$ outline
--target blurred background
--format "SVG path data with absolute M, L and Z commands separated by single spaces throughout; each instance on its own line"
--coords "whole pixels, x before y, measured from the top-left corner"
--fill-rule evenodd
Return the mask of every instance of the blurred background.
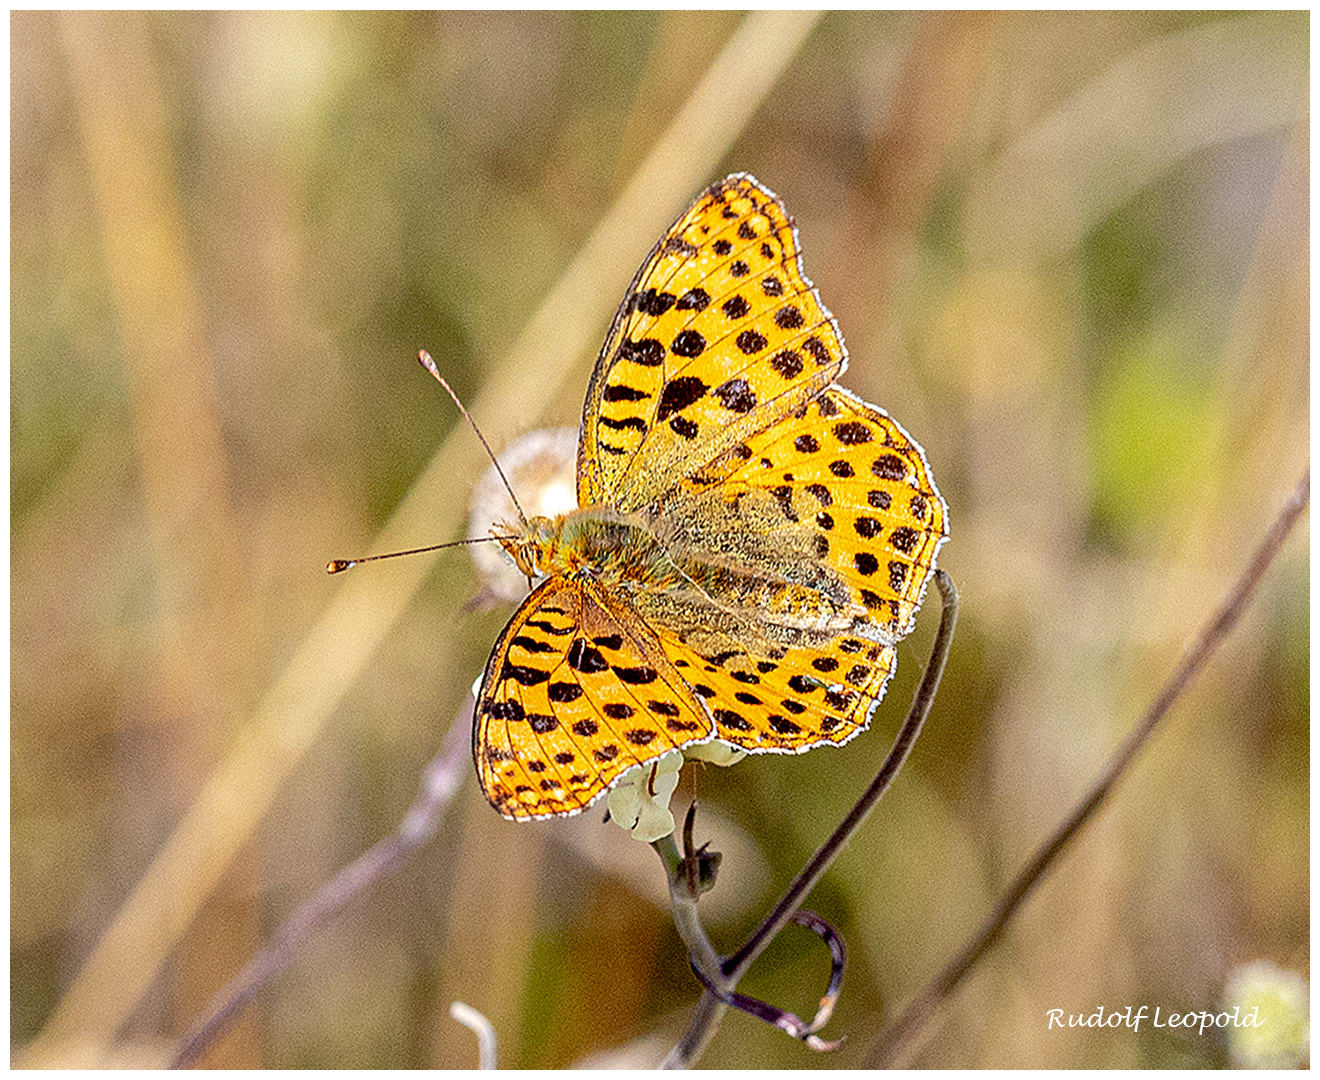
M 777 191 L 799 223 L 805 264 L 852 352 L 846 386 L 887 409 L 925 446 L 952 521 L 942 561 L 962 590 L 963 612 L 943 689 L 907 771 L 810 898 L 850 947 L 842 1000 L 824 1035 L 849 1041 L 823 1058 L 748 1016 L 729 1015 L 702 1066 L 849 1067 L 973 931 L 1030 852 L 1082 795 L 1236 577 L 1308 462 L 1308 14 L 649 14 L 11 14 L 11 1030 L 16 1064 L 162 1065 L 192 1019 L 303 900 L 398 824 L 512 607 L 470 608 L 480 584 L 462 550 L 325 576 L 326 560 L 458 538 L 484 460 L 473 436 L 414 357 L 429 348 L 496 448 L 532 429 L 576 423 L 595 352 L 632 273 L 665 227 L 709 181 L 746 169 Z M 1256 958 L 1309 974 L 1309 518 L 1303 518 L 1250 611 L 1124 784 L 934 1025 L 914 1062 L 931 1067 L 1215 1066 L 1226 1062 L 1223 1032 L 1047 1030 L 1048 1009 L 1216 1010 L 1229 973 Z M 476 1044 L 447 1014 L 455 998 L 483 1011 L 498 1029 L 502 1066 L 654 1065 L 680 1034 L 699 993 L 666 907 L 659 860 L 593 810 L 572 820 L 516 826 L 492 812 L 468 775 L 433 844 L 320 930 L 203 1061 L 211 1067 L 472 1067 Z M 928 602 L 871 732 L 842 748 L 700 772 L 698 834 L 726 857 L 704 907 L 716 946 L 732 952 L 870 780 L 910 699 L 938 619 Z M 809 1017 L 829 973 L 820 941 L 791 926 L 755 966 L 742 990 Z

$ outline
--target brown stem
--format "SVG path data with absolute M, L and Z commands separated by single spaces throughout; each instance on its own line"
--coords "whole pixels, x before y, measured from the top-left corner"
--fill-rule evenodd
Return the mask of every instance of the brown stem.
M 1084 799 L 1040 848 L 1000 900 L 989 918 L 967 945 L 914 1000 L 896 1022 L 883 1032 L 867 1055 L 863 1068 L 886 1068 L 906 1063 L 905 1050 L 942 1002 L 951 995 L 972 968 L 993 945 L 1047 871 L 1085 825 L 1091 821 L 1135 760 L 1164 716 L 1204 666 L 1249 605 L 1262 579 L 1309 502 L 1309 468 L 1303 475 L 1245 569 L 1217 611 L 1186 652 L 1136 727 L 1130 732 Z

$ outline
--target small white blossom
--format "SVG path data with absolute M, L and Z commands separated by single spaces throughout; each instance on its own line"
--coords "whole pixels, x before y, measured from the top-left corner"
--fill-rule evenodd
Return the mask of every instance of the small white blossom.
M 706 743 L 686 748 L 683 752 L 686 759 L 699 760 L 719 766 L 729 766 L 737 763 L 747 756 L 747 751 L 731 744 L 716 739 Z
M 618 781 L 608 796 L 610 819 L 632 833 L 635 839 L 649 843 L 673 832 L 676 823 L 668 807 L 670 799 L 677 786 L 684 759 L 682 752 L 672 751 L 650 763 L 630 770 Z
M 528 516 L 554 517 L 576 508 L 575 479 L 578 430 L 570 427 L 532 431 L 510 444 L 499 456 L 500 466 Z M 468 534 L 469 539 L 485 538 L 501 524 L 512 524 L 518 522 L 518 513 L 497 471 L 492 464 L 472 488 Z M 528 593 L 528 582 L 501 547 L 495 543 L 474 544 L 468 549 L 478 576 L 486 588 L 485 601 L 519 601 Z
M 1235 1067 L 1250 1069 L 1289 1069 L 1297 1067 L 1309 1054 L 1309 987 L 1303 976 L 1263 959 L 1242 965 L 1230 973 L 1224 989 L 1222 1007 L 1227 1011 L 1235 1008 L 1255 1022 L 1228 1026 L 1229 1057 Z

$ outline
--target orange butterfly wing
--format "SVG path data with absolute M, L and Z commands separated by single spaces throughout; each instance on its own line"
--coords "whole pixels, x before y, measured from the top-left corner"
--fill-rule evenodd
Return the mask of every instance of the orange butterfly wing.
M 779 199 L 748 175 L 736 174 L 713 186 L 680 218 L 649 255 L 630 286 L 601 351 L 585 400 L 578 463 L 578 505 L 606 504 L 623 511 L 640 509 L 688 474 L 746 438 L 794 412 L 833 381 L 847 364 L 837 327 L 801 268 L 796 230 Z
M 473 736 L 473 753 L 482 790 L 495 808 L 509 818 L 576 814 L 609 789 L 622 773 L 677 748 L 708 740 L 714 732 L 709 717 L 663 654 L 653 634 L 627 611 L 611 610 L 610 602 L 590 587 L 552 577 L 532 592 L 507 625 L 490 657 L 479 694 Z
M 581 535 L 602 534 L 609 521 L 640 521 L 667 552 L 664 578 L 606 578 L 562 567 L 524 602 L 495 646 L 479 696 L 473 753 L 485 795 L 507 817 L 576 813 L 609 789 L 625 771 L 713 737 L 753 752 L 794 752 L 846 741 L 865 727 L 896 666 L 895 644 L 910 631 L 947 530 L 947 512 L 920 447 L 884 412 L 833 384 L 848 362 L 836 323 L 802 270 L 796 231 L 779 198 L 748 175 L 737 173 L 706 191 L 655 246 L 632 282 L 604 343 L 588 388 L 578 449 L 578 499 L 589 515 Z M 615 555 L 587 544 L 579 553 L 606 566 Z

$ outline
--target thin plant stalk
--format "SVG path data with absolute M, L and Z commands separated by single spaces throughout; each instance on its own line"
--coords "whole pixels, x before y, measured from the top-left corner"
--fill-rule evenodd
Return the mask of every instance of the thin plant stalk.
M 907 759 L 933 703 L 952 642 L 958 611 L 958 594 L 948 573 L 938 569 L 934 577 L 942 599 L 941 621 L 923 677 L 915 693 L 912 706 L 880 771 L 841 823 L 795 878 L 780 900 L 741 948 L 721 961 L 702 927 L 697 912 L 697 898 L 689 886 L 672 834 L 654 843 L 669 876 L 676 925 L 707 986 L 680 1042 L 669 1053 L 660 1067 L 668 1069 L 685 1068 L 694 1063 L 714 1036 L 728 1007 L 719 995 L 729 996 L 755 959 L 800 909 L 801 903 L 890 786 Z
M 1028 862 L 977 933 L 912 1002 L 897 1021 L 881 1034 L 867 1054 L 863 1068 L 900 1067 L 910 1060 L 909 1048 L 941 1003 L 948 999 L 978 962 L 991 949 L 1049 869 L 1095 817 L 1145 746 L 1168 711 L 1200 672 L 1250 604 L 1264 576 L 1309 503 L 1309 468 L 1299 481 L 1248 564 L 1219 607 L 1189 647 L 1138 724 L 1132 729 L 1086 796 Z
M 237 1019 L 256 994 L 287 967 L 297 950 L 322 924 L 364 890 L 400 866 L 434 836 L 446 810 L 468 773 L 471 724 L 463 719 L 467 709 L 451 725 L 440 750 L 422 775 L 421 791 L 396 831 L 358 858 L 299 907 L 235 978 L 216 994 L 207 1010 L 196 1019 L 181 1041 L 170 1068 L 191 1067 Z

